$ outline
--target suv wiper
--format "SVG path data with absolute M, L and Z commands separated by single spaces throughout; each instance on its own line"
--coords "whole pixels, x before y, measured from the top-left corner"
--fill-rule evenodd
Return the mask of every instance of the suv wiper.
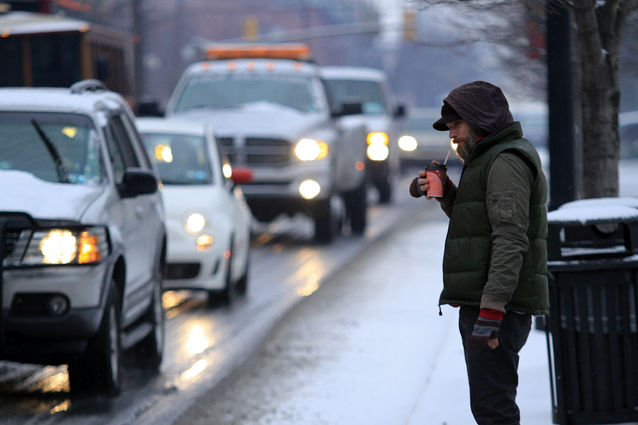
M 57 176 L 59 181 L 65 183 L 69 183 L 67 175 L 68 173 L 62 162 L 62 160 L 55 146 L 49 138 L 35 119 L 31 119 L 32 124 L 54 161 L 56 169 Z

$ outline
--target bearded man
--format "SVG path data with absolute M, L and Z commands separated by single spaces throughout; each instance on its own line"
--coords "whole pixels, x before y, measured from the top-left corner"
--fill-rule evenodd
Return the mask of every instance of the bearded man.
M 444 195 L 436 198 L 446 215 L 450 218 L 443 260 L 443 289 L 439 299 L 439 306 L 446 304 L 459 307 L 459 327 L 465 355 L 473 417 L 479 425 L 514 425 L 520 423 L 520 412 L 515 400 L 518 383 L 519 352 L 527 340 L 531 327 L 531 315 L 548 314 L 549 300 L 546 272 L 547 198 L 547 183 L 537 151 L 523 136 L 520 123 L 514 121 L 504 94 L 499 87 L 483 81 L 475 81 L 456 88 L 444 99 L 440 118 L 432 125 L 436 130 L 447 131 L 457 146 L 457 153 L 464 164 L 458 187 L 444 174 Z M 431 183 L 422 169 L 410 185 L 410 193 L 416 197 L 426 195 Z

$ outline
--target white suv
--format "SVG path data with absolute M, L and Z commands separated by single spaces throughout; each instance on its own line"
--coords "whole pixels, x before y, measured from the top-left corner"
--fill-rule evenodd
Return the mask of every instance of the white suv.
M 166 248 L 164 213 L 156 176 L 139 138 L 130 109 L 120 96 L 107 90 L 97 81 L 85 80 L 67 89 L 16 88 L 0 90 L 0 259 L 1 312 L 0 321 L 0 359 L 47 364 L 68 364 L 71 390 L 96 389 L 114 396 L 120 391 L 120 358 L 122 350 L 138 345 L 146 364 L 157 370 L 161 361 L 164 342 L 164 313 L 161 302 L 162 273 Z

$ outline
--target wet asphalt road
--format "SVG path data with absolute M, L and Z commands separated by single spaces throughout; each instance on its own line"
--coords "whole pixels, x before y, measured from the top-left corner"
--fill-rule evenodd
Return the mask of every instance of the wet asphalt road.
M 136 366 L 132 355 L 125 356 L 122 394 L 114 399 L 93 395 L 70 396 L 65 366 L 50 366 L 22 365 L 0 362 L 0 424 L 16 425 L 35 424 L 170 424 L 202 394 L 213 387 L 249 357 L 287 311 L 301 299 L 315 292 L 323 282 L 379 236 L 391 230 L 418 206 L 407 194 L 407 179 L 402 179 L 397 185 L 393 205 L 377 205 L 372 194 L 368 228 L 364 237 L 339 236 L 331 245 L 319 245 L 312 241 L 312 223 L 305 218 L 281 219 L 271 225 L 257 225 L 252 247 L 248 296 L 229 307 L 208 307 L 204 293 L 189 291 L 169 291 L 164 294 L 164 304 L 167 310 L 166 347 L 161 373 L 156 376 L 148 375 Z

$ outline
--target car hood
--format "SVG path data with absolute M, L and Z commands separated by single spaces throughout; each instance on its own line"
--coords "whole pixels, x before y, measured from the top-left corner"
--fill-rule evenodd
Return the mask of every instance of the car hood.
M 355 115 L 350 119 L 357 119 L 361 123 L 365 125 L 366 131 L 370 132 L 375 131 L 389 132 L 392 125 L 392 119 L 386 115 Z
M 80 221 L 84 212 L 93 203 L 104 193 L 104 187 L 100 186 L 69 184 L 48 182 L 37 178 L 31 174 L 26 172 L 13 170 L 0 170 L 0 186 L 2 190 L 0 196 L 0 211 L 13 212 L 25 212 L 35 219 L 46 219 Z
M 207 122 L 212 124 L 215 134 L 220 136 L 231 135 L 252 135 L 277 137 L 286 138 L 304 136 L 305 132 L 311 131 L 325 122 L 326 115 L 319 113 L 304 113 L 296 110 L 265 102 L 261 102 L 245 106 L 239 109 L 205 109 L 178 113 L 171 116 L 178 118 Z

